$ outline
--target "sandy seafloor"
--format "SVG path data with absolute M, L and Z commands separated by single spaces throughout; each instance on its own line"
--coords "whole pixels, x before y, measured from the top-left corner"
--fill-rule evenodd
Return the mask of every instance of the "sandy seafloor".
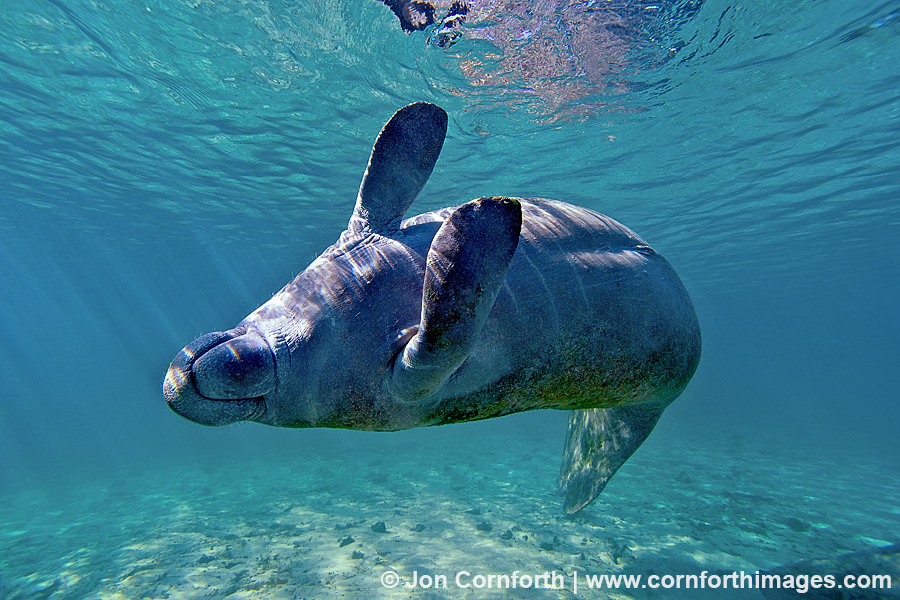
M 885 461 L 839 451 L 814 455 L 802 447 L 725 435 L 701 440 L 665 431 L 657 431 L 607 487 L 601 498 L 575 518 L 565 518 L 555 488 L 562 443 L 561 435 L 491 426 L 485 423 L 395 434 L 335 434 L 329 444 L 305 445 L 300 431 L 295 455 L 235 463 L 204 463 L 69 486 L 0 497 L 0 595 L 10 599 L 53 598 L 228 598 L 232 599 L 405 598 L 761 598 L 760 591 L 603 590 L 571 589 L 571 573 L 644 575 L 752 572 L 786 563 L 866 550 L 900 541 L 900 468 Z M 564 589 L 458 589 L 453 581 L 457 571 L 486 575 L 556 571 L 565 575 Z M 413 573 L 448 576 L 448 589 L 386 589 L 379 581 L 386 570 L 394 570 L 407 582 Z M 387 531 L 379 534 L 371 527 L 382 520 Z

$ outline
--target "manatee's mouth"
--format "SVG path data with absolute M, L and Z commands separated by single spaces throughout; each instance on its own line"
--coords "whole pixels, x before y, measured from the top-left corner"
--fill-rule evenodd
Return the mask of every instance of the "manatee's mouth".
M 264 337 L 254 329 L 243 325 L 229 331 L 206 334 L 198 338 L 179 352 L 171 364 L 164 381 L 163 391 L 170 409 L 192 421 L 209 426 L 223 425 L 246 420 L 257 420 L 266 413 L 265 396 L 274 391 L 276 382 L 274 354 Z

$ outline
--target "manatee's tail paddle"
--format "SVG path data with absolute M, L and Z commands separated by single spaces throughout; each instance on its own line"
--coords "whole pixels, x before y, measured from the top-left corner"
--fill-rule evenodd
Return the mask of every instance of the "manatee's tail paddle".
M 596 499 L 613 476 L 650 434 L 666 406 L 651 404 L 639 404 L 600 409 L 575 410 L 571 413 L 566 437 L 565 450 L 559 481 L 560 493 L 565 495 L 564 508 L 567 514 L 574 514 Z

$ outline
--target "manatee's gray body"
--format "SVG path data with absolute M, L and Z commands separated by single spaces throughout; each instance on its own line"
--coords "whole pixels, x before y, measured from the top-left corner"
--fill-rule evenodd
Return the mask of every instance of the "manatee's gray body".
M 377 139 L 350 224 L 339 240 L 274 297 L 231 330 L 199 337 L 174 359 L 163 386 L 170 407 L 187 418 L 210 426 L 245 420 L 286 427 L 327 427 L 387 431 L 484 419 L 534 409 L 572 410 L 560 483 L 568 512 L 576 512 L 596 497 L 613 474 L 648 436 L 664 408 L 681 393 L 696 369 L 700 354 L 700 331 L 692 303 L 672 267 L 631 230 L 594 211 L 547 199 L 485 198 L 400 221 L 433 169 L 446 132 L 446 114 L 435 105 L 416 103 L 398 111 Z

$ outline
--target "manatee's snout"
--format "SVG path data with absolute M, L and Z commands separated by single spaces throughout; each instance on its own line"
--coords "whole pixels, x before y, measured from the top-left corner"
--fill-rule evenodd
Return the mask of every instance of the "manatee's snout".
M 172 362 L 166 376 L 163 389 L 168 405 L 177 413 L 193 421 L 207 425 L 223 425 L 245 420 L 254 420 L 265 414 L 265 395 L 274 390 L 276 381 L 274 356 L 267 342 L 257 331 L 242 326 L 229 331 L 206 334 L 185 347 Z
M 198 392 L 206 398 L 222 400 L 237 400 L 261 396 L 272 390 L 275 384 L 275 366 L 274 357 L 268 345 L 262 337 L 254 333 L 248 333 L 219 344 L 207 351 L 195 360 L 191 368 L 194 376 L 194 383 Z

